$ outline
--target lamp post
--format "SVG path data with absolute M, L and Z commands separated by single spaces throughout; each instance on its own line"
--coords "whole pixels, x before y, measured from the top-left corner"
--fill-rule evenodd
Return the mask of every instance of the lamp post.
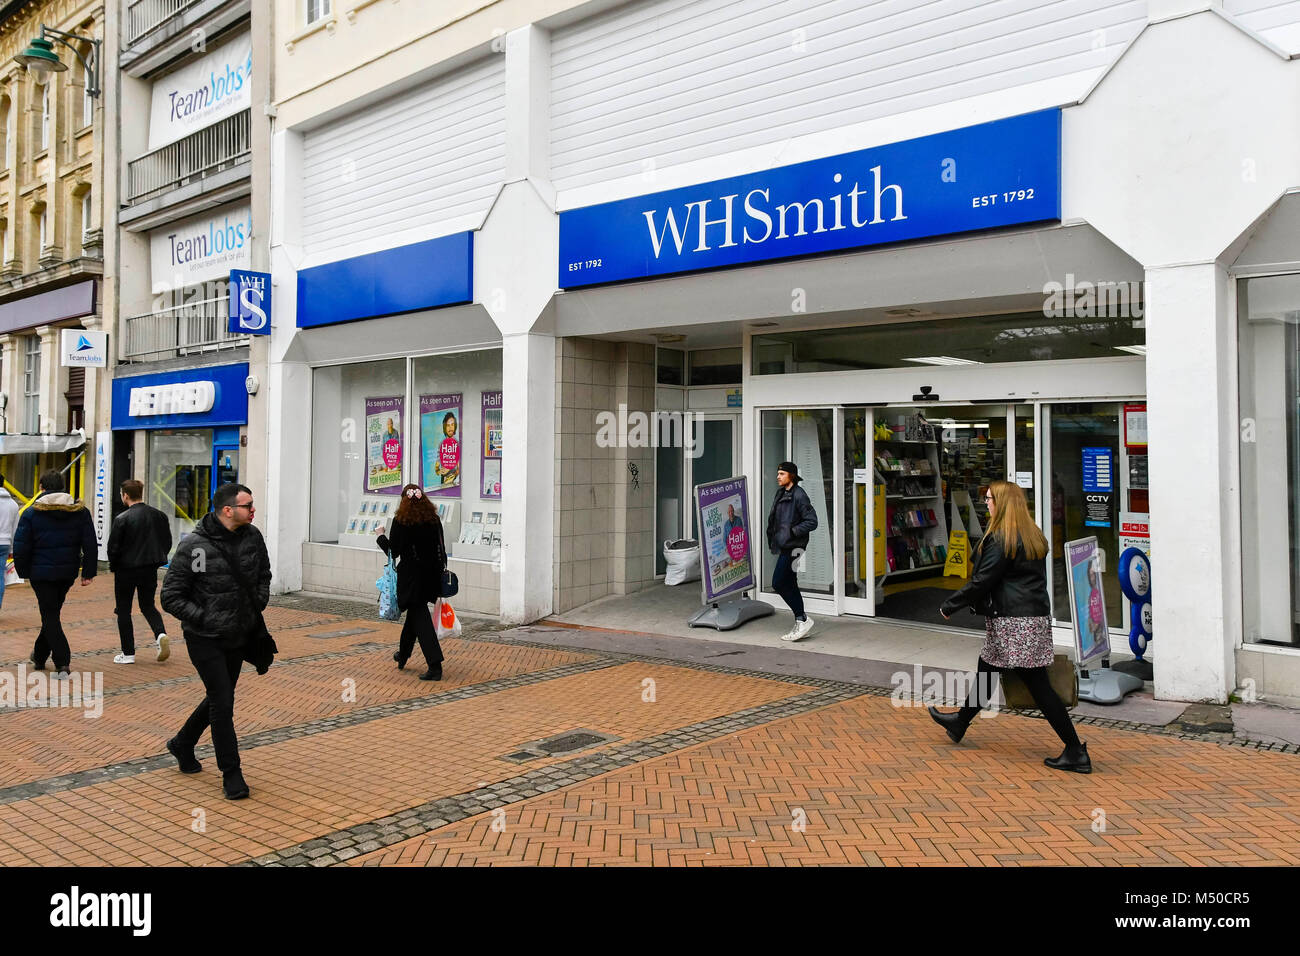
M 64 72 L 68 69 L 55 52 L 52 40 L 62 43 L 71 50 L 86 71 L 86 93 L 97 98 L 101 91 L 98 74 L 101 46 L 100 40 L 50 28 L 42 23 L 39 36 L 32 39 L 28 48 L 13 58 L 15 62 L 26 68 L 38 85 L 45 85 L 51 72 Z M 72 40 L 91 43 L 91 49 L 85 57 Z

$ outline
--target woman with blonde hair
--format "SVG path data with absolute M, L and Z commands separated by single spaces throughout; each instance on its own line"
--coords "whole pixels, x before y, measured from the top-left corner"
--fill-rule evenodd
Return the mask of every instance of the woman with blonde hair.
M 1066 747 L 1060 756 L 1043 760 L 1050 768 L 1080 773 L 1091 773 L 1091 764 L 1085 743 L 1081 743 L 1066 708 L 1049 683 L 1048 672 L 1054 653 L 1045 568 L 1048 543 L 1028 512 L 1024 491 L 1017 485 L 1006 481 L 992 481 L 985 496 L 991 520 L 976 552 L 976 568 L 970 582 L 944 602 L 940 611 L 946 619 L 963 606 L 986 616 L 986 638 L 980 654 L 976 679 L 967 706 L 947 715 L 930 706 L 929 713 L 955 743 L 959 743 L 973 719 L 988 702 L 993 674 L 1012 669 L 1023 680 L 1041 711 Z

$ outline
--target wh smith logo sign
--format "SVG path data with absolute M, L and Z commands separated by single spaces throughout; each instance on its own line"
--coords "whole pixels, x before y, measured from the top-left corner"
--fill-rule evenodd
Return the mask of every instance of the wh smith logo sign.
M 175 141 L 251 106 L 252 59 L 251 54 L 251 38 L 246 34 L 186 66 L 156 81 L 152 89 L 149 143 L 150 151 Z
M 800 164 L 560 213 L 560 288 L 568 288 L 777 259 L 1060 218 L 1060 111 L 1049 110 Z
M 271 276 L 266 273 L 232 270 L 229 277 L 229 312 L 228 331 L 235 334 L 269 335 L 271 331 Z

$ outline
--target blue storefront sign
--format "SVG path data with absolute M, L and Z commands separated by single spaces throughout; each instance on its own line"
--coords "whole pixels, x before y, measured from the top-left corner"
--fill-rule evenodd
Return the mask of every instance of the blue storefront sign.
M 1053 109 L 771 170 L 563 212 L 560 216 L 559 287 L 570 288 L 765 261 L 1060 218 L 1061 111 Z
M 248 376 L 248 363 L 233 364 L 117 378 L 112 381 L 112 427 L 114 431 L 140 429 L 207 427 L 247 424 L 248 398 L 245 381 Z
M 297 326 L 304 328 L 472 302 L 473 232 L 463 232 L 418 243 L 329 263 L 299 271 L 297 295 Z
M 269 335 L 271 331 L 271 316 L 272 300 L 271 277 L 268 273 L 254 272 L 243 270 L 231 270 L 229 278 L 229 316 L 228 331 L 233 334 L 260 335 Z

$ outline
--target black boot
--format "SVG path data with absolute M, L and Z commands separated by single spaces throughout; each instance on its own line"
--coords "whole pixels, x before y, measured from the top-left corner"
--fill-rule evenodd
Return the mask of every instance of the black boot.
M 399 670 L 403 670 L 406 662 L 406 658 L 402 657 L 400 650 L 393 654 L 393 659 L 397 664 Z
M 166 742 L 166 749 L 177 759 L 180 771 L 187 774 L 201 773 L 202 767 L 200 763 L 195 757 L 193 748 L 183 745 L 173 738 Z
M 433 665 L 424 673 L 419 676 L 419 679 L 423 681 L 441 681 L 443 676 L 441 663 Z
M 223 787 L 226 798 L 230 800 L 236 800 L 248 797 L 250 792 L 249 788 L 245 781 L 239 768 L 223 772 Z
M 1086 743 L 1080 743 L 1077 747 L 1071 746 L 1066 746 L 1061 755 L 1055 758 L 1045 758 L 1043 763 L 1050 768 L 1084 774 L 1090 774 L 1093 770 L 1087 750 Z
M 957 711 L 949 714 L 943 714 L 931 705 L 928 709 L 929 714 L 938 724 L 944 728 L 953 743 L 960 743 L 970 723 L 978 712 L 978 708 L 964 707 Z

